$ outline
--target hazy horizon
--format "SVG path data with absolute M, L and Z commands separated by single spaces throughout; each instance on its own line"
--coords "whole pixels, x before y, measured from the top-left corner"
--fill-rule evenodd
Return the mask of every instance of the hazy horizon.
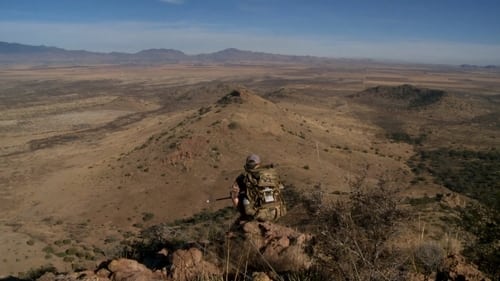
M 33 0 L 13 1 L 0 1 L 0 41 L 14 42 L 24 44 L 53 46 L 66 49 L 105 52 L 124 52 L 133 53 L 141 50 L 155 48 L 176 49 L 189 54 L 210 53 L 228 48 L 289 55 L 306 55 L 336 58 L 357 58 L 439 64 L 500 64 L 500 24 L 495 14 L 500 8 L 500 3 L 493 1 L 478 1 L 471 3 L 464 1 L 420 1 L 416 3 L 402 3 L 398 1 L 358 1 L 351 3 L 336 1 L 317 1 L 311 2 L 274 0 L 270 1 L 254 0 L 224 1 L 169 0 L 77 1 L 47 0 L 42 2 Z

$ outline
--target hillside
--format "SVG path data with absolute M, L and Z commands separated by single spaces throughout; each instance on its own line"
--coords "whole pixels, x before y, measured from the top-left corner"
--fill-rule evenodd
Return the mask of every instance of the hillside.
M 384 107 L 385 106 L 396 109 L 419 109 L 428 107 L 439 102 L 444 98 L 446 98 L 446 92 L 439 90 L 423 89 L 410 85 L 405 84 L 400 86 L 393 87 L 387 86 L 380 86 L 367 89 L 357 94 L 350 96 L 353 98 L 368 103 Z
M 206 201 L 226 196 L 232 180 L 241 171 L 244 158 L 251 153 L 259 153 L 266 163 L 276 163 L 287 184 L 295 186 L 303 191 L 314 185 L 322 185 L 330 192 L 347 191 L 349 178 L 346 171 L 355 167 L 363 170 L 363 159 L 369 156 L 371 163 L 383 163 L 384 169 L 372 168 L 369 176 L 375 178 L 377 174 L 390 170 L 402 169 L 402 162 L 384 159 L 363 151 L 370 149 L 365 146 L 370 137 L 364 137 L 361 131 L 369 128 L 343 128 L 334 123 L 339 120 L 332 119 L 331 123 L 313 119 L 277 105 L 258 96 L 245 88 L 236 88 L 225 94 L 215 103 L 186 113 L 176 124 L 168 126 L 158 126 L 155 133 L 151 134 L 146 141 L 104 168 L 102 174 L 111 180 L 98 185 L 109 185 L 120 177 L 120 192 L 109 199 L 111 203 L 102 211 L 118 216 L 112 220 L 124 220 L 128 215 L 126 211 L 112 212 L 113 204 L 121 206 L 121 211 L 128 203 L 127 198 L 137 196 L 138 208 L 145 208 L 142 212 L 163 213 L 163 217 L 174 218 L 177 213 L 188 215 L 207 207 Z M 215 207 L 227 206 L 228 202 L 219 202 Z
M 44 68 L 19 67 L 2 69 L 0 127 L 2 140 L 0 148 L 0 211 L 2 215 L 0 250 L 6 256 L 0 264 L 0 274 L 20 276 L 19 272 L 51 263 L 61 271 L 71 271 L 77 268 L 95 268 L 95 263 L 138 252 L 144 237 L 158 237 L 158 230 L 166 231 L 160 243 L 173 248 L 208 240 L 218 244 L 237 215 L 228 202 L 215 199 L 227 196 L 232 181 L 241 172 L 244 158 L 250 153 L 258 153 L 265 163 L 274 163 L 283 178 L 289 211 L 279 224 L 320 236 L 334 232 L 337 239 L 347 239 L 351 233 L 366 233 L 362 221 L 378 222 L 375 207 L 362 207 L 371 211 L 354 224 L 344 221 L 351 229 L 339 228 L 329 209 L 336 206 L 339 215 L 349 212 L 348 205 L 329 205 L 333 202 L 365 199 L 356 196 L 357 186 L 376 188 L 383 185 L 386 195 L 361 204 L 376 203 L 384 198 L 392 200 L 383 211 L 398 220 L 389 223 L 385 245 L 406 257 L 415 257 L 417 250 L 434 249 L 464 254 L 492 276 L 496 272 L 491 266 L 496 254 L 490 240 L 494 235 L 486 222 L 496 221 L 490 208 L 497 203 L 482 192 L 494 192 L 497 175 L 490 172 L 498 167 L 498 93 L 498 82 L 490 72 L 470 78 L 471 73 L 441 72 L 438 81 L 432 75 L 419 77 L 429 82 L 423 86 L 416 83 L 391 86 L 395 81 L 390 79 L 378 86 L 364 88 L 388 73 L 401 77 L 401 68 L 365 69 L 298 65 L 262 66 L 218 65 L 174 65 L 121 67 L 107 66 Z M 341 249 L 322 255 L 342 262 Z M 423 268 L 404 262 L 407 271 L 421 274 Z M 401 218 L 392 205 L 410 213 Z M 420 68 L 407 70 L 407 77 L 422 72 Z M 373 72 L 371 83 L 365 83 L 366 72 Z M 450 78 L 464 83 L 447 86 Z M 469 203 L 484 204 L 480 212 Z M 448 243 L 460 244 L 451 248 Z M 183 54 L 169 51 L 174 56 Z
M 275 163 L 290 191 L 298 193 L 321 187 L 328 201 L 350 190 L 350 183 L 365 170 L 367 161 L 373 166 L 366 172 L 370 182 L 389 172 L 404 178 L 406 144 L 375 143 L 379 129 L 358 121 L 346 112 L 332 112 L 328 107 L 296 104 L 282 99 L 279 104 L 264 99 L 245 87 L 208 84 L 179 91 L 172 99 L 164 97 L 166 107 L 137 107 L 147 102 L 122 103 L 123 99 L 112 99 L 108 106 L 90 105 L 87 115 L 97 109 L 106 111 L 113 104 L 149 111 L 114 121 L 105 126 L 52 136 L 35 142 L 51 144 L 39 147 L 23 148 L 16 154 L 7 156 L 10 164 L 3 172 L 10 174 L 8 186 L 21 186 L 17 191 L 10 190 L 5 193 L 13 204 L 3 205 L 4 220 L 16 222 L 15 239 L 36 241 L 36 247 L 30 247 L 36 255 L 32 262 L 43 262 L 47 247 L 68 239 L 74 242 L 67 246 L 63 244 L 57 247 L 66 250 L 70 246 L 92 245 L 110 255 L 114 252 L 120 240 L 150 225 L 189 217 L 204 210 L 215 210 L 229 206 L 230 202 L 214 200 L 226 196 L 233 179 L 241 172 L 244 158 L 250 153 L 258 153 L 266 163 Z M 184 102 L 205 104 L 194 109 L 167 111 L 173 101 L 179 106 Z M 23 249 L 13 250 L 4 250 L 16 256 Z M 51 257 L 52 264 L 60 264 L 62 259 Z M 290 223 L 295 224 L 299 222 L 290 215 Z M 33 214 L 44 219 L 38 221 L 33 219 Z M 32 115 L 24 115 L 29 120 L 35 120 Z M 16 177 L 20 171 L 27 177 Z M 59 123 L 47 123 L 47 127 Z M 33 164 L 26 166 L 27 159 Z

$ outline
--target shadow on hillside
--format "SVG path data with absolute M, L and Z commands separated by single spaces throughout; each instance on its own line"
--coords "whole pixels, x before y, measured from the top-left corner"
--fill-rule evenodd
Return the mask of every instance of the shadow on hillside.
M 25 279 L 21 279 L 16 277 L 10 276 L 4 278 L 0 278 L 0 281 L 26 281 Z

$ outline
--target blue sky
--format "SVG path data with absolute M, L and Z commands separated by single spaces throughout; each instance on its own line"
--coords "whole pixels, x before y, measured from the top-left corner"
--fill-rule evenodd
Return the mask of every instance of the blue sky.
M 248 50 L 287 54 L 374 59 L 430 63 L 473 64 L 500 64 L 500 1 L 419 0 L 354 0 L 350 1 L 302 0 L 0 0 L 0 41 L 15 42 L 28 44 L 56 46 L 69 49 L 82 49 L 107 52 L 114 51 L 134 52 L 150 48 L 173 48 L 192 54 L 212 52 L 231 47 Z

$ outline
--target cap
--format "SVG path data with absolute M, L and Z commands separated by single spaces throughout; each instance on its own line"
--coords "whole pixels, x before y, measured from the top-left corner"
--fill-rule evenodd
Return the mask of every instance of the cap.
M 259 156 L 255 154 L 250 154 L 246 159 L 246 165 L 249 166 L 253 166 L 261 163 L 260 157 Z

